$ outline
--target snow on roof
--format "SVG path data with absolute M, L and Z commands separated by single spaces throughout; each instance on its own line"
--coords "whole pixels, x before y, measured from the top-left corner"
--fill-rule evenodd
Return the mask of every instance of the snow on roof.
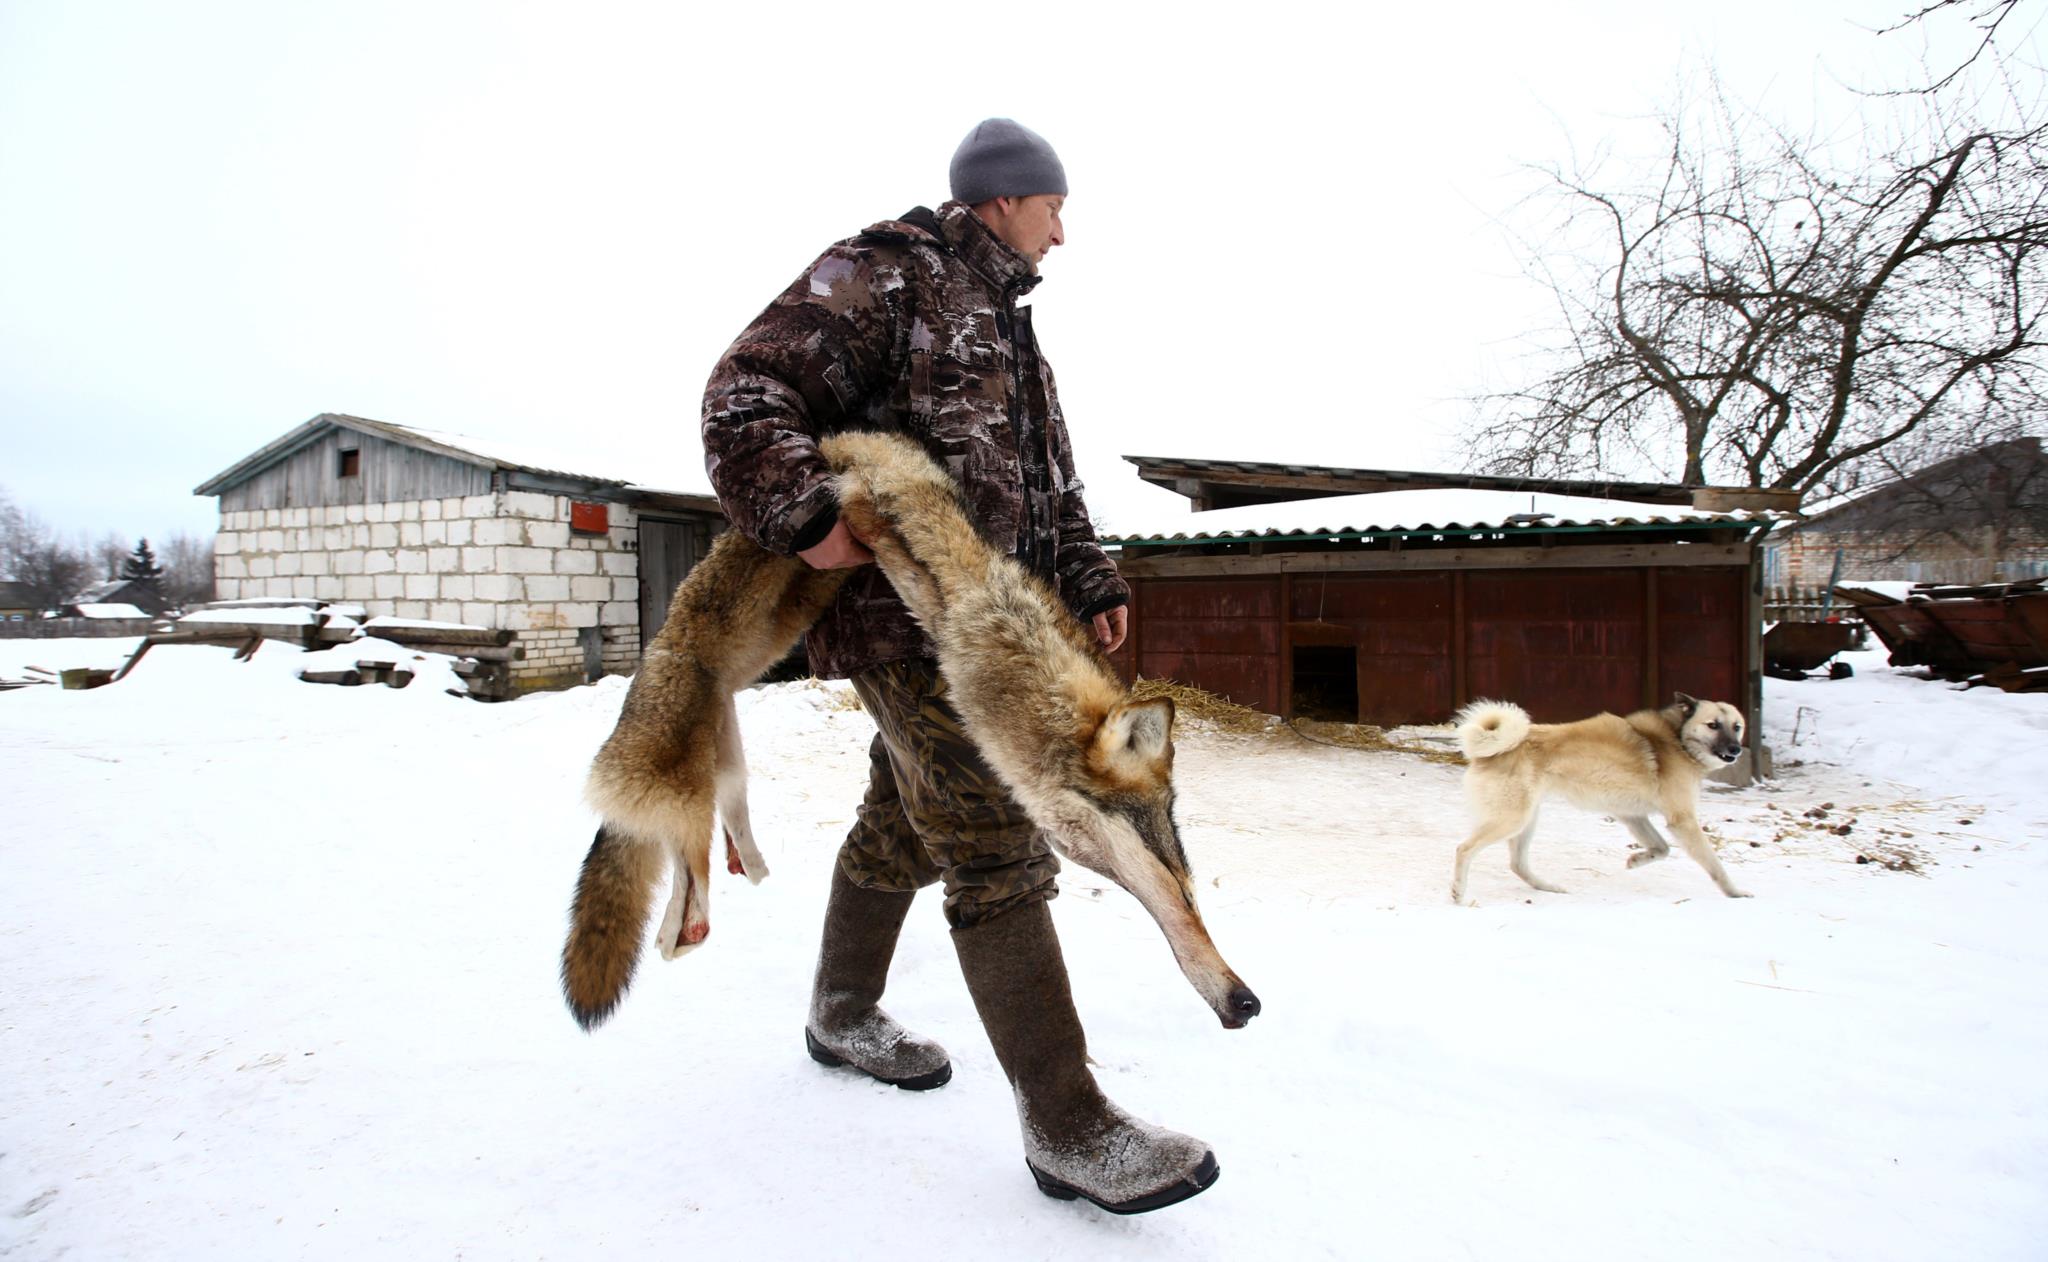
M 1111 543 L 1175 540 L 1383 534 L 1421 531 L 1551 529 L 1562 527 L 1619 527 L 1648 524 L 1692 524 L 1772 522 L 1780 515 L 1764 512 L 1715 512 L 1684 507 L 1543 493 L 1460 489 L 1434 489 L 1372 493 L 1253 505 L 1191 513 L 1157 509 L 1103 541 Z M 1509 518 L 1530 513 L 1549 514 L 1538 521 L 1514 522 Z
M 146 619 L 151 616 L 135 605 L 124 603 L 83 603 L 76 606 L 80 617 L 92 619 Z

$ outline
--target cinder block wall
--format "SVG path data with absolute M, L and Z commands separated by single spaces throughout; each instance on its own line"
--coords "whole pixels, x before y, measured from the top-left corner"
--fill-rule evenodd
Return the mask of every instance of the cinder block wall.
M 583 629 L 600 628 L 604 672 L 621 674 L 635 669 L 639 653 L 637 514 L 629 505 L 609 505 L 609 531 L 603 535 L 571 533 L 568 497 L 520 491 L 487 495 L 371 504 L 224 512 L 216 544 L 216 585 L 219 599 L 288 596 L 360 603 L 372 614 L 515 630 L 527 656 L 513 665 L 513 680 L 524 689 L 564 686 L 584 679 Z

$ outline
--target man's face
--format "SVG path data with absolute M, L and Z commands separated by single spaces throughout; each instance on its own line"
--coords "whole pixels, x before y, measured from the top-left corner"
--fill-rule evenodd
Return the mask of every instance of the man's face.
M 1041 194 L 1017 198 L 998 198 L 975 209 L 998 237 L 1037 267 L 1052 247 L 1065 243 L 1061 218 L 1065 197 L 1057 194 Z

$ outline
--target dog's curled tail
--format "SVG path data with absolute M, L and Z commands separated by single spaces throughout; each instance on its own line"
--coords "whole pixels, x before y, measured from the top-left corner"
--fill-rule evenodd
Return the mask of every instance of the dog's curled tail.
M 667 857 L 659 848 L 637 842 L 627 835 L 601 824 L 583 864 L 572 903 L 570 930 L 562 952 L 561 977 L 565 998 L 577 1022 L 588 1031 L 608 1018 L 622 1000 L 636 967 L 657 881 L 664 873 Z
M 1509 702 L 1481 700 L 1467 704 L 1455 718 L 1457 737 L 1467 758 L 1493 757 L 1510 751 L 1520 745 L 1530 733 L 1531 719 L 1521 707 Z

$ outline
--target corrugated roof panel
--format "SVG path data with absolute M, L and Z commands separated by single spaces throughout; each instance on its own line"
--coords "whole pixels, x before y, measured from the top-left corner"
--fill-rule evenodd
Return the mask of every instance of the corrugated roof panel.
M 1153 514 L 1151 521 L 1104 537 L 1104 542 L 1118 544 L 1166 544 L 1201 540 L 1223 542 L 1431 533 L 1540 533 L 1559 530 L 1764 524 L 1781 520 L 1784 515 L 1760 511 L 1718 512 L 1586 497 L 1512 491 L 1434 489 L 1384 492 L 1219 509 L 1201 513 Z

